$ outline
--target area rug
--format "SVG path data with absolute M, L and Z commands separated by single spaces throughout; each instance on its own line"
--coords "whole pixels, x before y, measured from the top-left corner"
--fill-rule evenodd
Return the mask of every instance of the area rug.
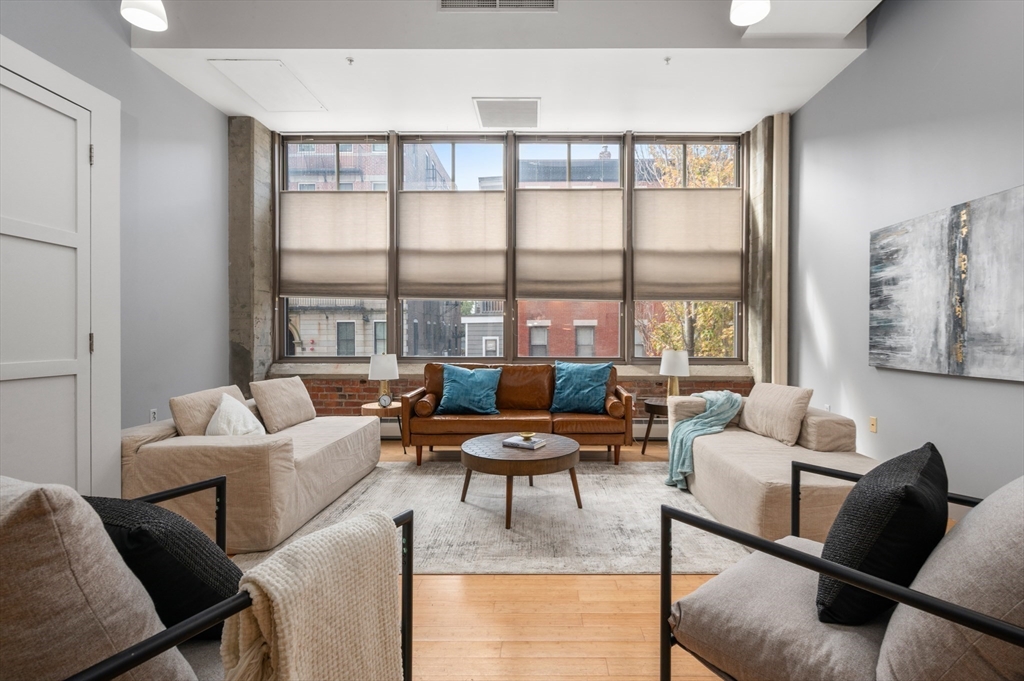
M 460 502 L 465 470 L 458 462 L 429 462 L 420 467 L 404 462 L 384 462 L 277 548 L 328 525 L 371 510 L 381 510 L 393 516 L 406 509 L 414 509 L 414 573 L 419 574 L 650 574 L 659 572 L 660 540 L 660 505 L 665 504 L 706 517 L 712 517 L 691 494 L 665 485 L 667 462 L 629 462 L 616 466 L 602 462 L 583 462 L 576 467 L 583 508 L 577 509 L 568 472 L 535 477 L 531 488 L 526 478 L 515 478 L 511 529 L 505 530 L 505 481 L 504 477 L 474 473 L 465 503 Z M 673 523 L 673 571 L 680 574 L 717 574 L 747 554 L 741 546 L 680 523 Z M 239 554 L 233 559 L 245 571 L 273 554 L 269 552 Z

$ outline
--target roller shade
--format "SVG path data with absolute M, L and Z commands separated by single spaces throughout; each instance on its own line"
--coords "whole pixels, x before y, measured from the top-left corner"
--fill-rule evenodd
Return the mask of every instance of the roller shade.
M 665 189 L 637 190 L 634 195 L 634 299 L 639 300 L 737 300 L 742 298 L 742 189 Z
M 559 190 L 547 189 L 519 189 L 517 193 L 516 222 L 516 264 L 517 298 L 545 299 L 621 300 L 623 296 L 623 255 L 624 251 L 622 189 Z
M 467 299 L 504 298 L 506 294 L 506 205 L 504 192 L 471 192 L 437 191 L 433 192 L 402 192 L 399 197 L 399 227 L 398 244 L 399 296 L 406 298 L 440 298 L 458 300 Z
M 280 196 L 281 209 L 280 230 L 280 294 L 288 295 L 369 298 L 383 298 L 387 296 L 388 238 L 387 196 L 385 192 L 283 192 Z

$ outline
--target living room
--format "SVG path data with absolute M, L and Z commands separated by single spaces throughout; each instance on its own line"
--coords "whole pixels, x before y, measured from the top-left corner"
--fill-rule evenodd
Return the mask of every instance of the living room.
M 410 646 L 394 645 L 413 678 L 665 678 L 667 653 L 672 678 L 747 678 L 933 678 L 938 667 L 883 667 L 885 624 L 911 606 L 888 592 L 869 675 L 841 666 L 827 649 L 787 648 L 756 627 L 711 651 L 663 618 L 660 574 L 668 577 L 672 599 L 717 597 L 762 551 L 673 518 L 665 573 L 662 505 L 771 541 L 828 542 L 853 482 L 803 472 L 800 495 L 790 491 L 793 461 L 862 475 L 925 448 L 944 476 L 943 529 L 899 588 L 914 591 L 920 562 L 970 530 L 964 499 L 1002 499 L 1024 472 L 1024 5 L 1016 0 L 553 0 L 547 1 L 0 0 L 3 76 L 0 475 L 32 485 L 64 485 L 76 498 L 131 498 L 226 475 L 223 548 L 246 576 L 304 539 L 368 512 L 415 515 Z M 139 641 L 155 631 L 45 665 L 65 603 L 27 639 L 33 615 L 11 616 L 14 593 L 41 594 L 10 575 L 33 562 L 4 519 L 0 665 L 2 678 L 65 678 Z M 980 595 L 921 590 L 1019 629 L 1024 623 L 1024 534 L 1019 519 L 1004 522 L 980 554 L 989 567 L 1008 564 L 1005 586 L 979 580 Z M 948 678 L 1024 678 L 1021 647 L 956 622 L 902 648 L 907 666 L 964 636 L 993 667 L 944 667 Z M 188 664 L 152 678 L 224 678 L 225 646 L 208 640 L 180 645 Z M 213 490 L 164 503 L 216 540 Z M 445 402 L 457 381 L 490 381 L 490 405 L 467 416 Z M 207 435 L 221 401 L 225 412 L 266 435 Z M 815 571 L 785 564 L 809 581 L 811 626 L 865 633 L 818 619 Z M 500 442 L 523 434 L 545 445 L 527 455 Z M 729 667 L 726 652 L 745 644 L 768 652 L 744 651 L 750 666 Z M 754 598 L 748 584 L 729 607 Z

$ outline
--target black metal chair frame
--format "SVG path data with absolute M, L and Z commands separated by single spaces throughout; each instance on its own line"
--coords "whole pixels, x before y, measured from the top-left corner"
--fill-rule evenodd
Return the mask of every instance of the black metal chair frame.
M 106 681 L 119 676 L 251 606 L 252 602 L 248 592 L 240 591 L 239 593 L 86 669 L 71 676 L 65 681 Z M 393 518 L 394 524 L 402 529 L 401 602 L 401 650 L 404 681 L 411 681 L 412 675 L 413 543 L 413 510 L 406 510 Z M 216 543 L 223 551 L 226 546 L 226 476 L 219 477 L 140 497 L 135 500 L 155 503 L 179 497 L 210 488 L 216 489 Z
M 675 638 L 669 623 L 672 601 L 672 521 L 678 521 L 819 573 L 929 613 L 1024 648 L 1024 629 L 1001 620 L 890 582 L 857 570 L 838 564 L 666 505 L 661 505 L 660 626 L 660 680 L 671 681 L 671 649 L 674 644 L 691 653 L 699 661 L 724 679 L 730 679 L 729 675 L 687 649 Z M 791 534 L 799 537 L 801 473 L 811 473 L 856 482 L 863 475 L 799 462 L 792 462 Z M 948 494 L 949 503 L 973 507 L 980 503 L 981 499 L 955 494 Z

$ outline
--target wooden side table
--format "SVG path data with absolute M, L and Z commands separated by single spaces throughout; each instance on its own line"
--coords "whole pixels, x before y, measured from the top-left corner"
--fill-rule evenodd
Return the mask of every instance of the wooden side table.
M 393 417 L 397 418 L 400 432 L 402 428 L 401 415 L 401 403 L 394 403 L 387 407 L 382 407 L 376 402 L 372 402 L 361 405 L 361 415 L 366 416 L 376 416 L 380 418 L 388 418 Z M 406 453 L 404 445 L 403 446 L 403 454 Z
M 645 456 L 645 453 L 655 416 L 668 416 L 667 402 L 667 398 L 648 398 L 644 400 L 644 410 L 649 414 L 649 418 L 643 443 L 641 454 Z

